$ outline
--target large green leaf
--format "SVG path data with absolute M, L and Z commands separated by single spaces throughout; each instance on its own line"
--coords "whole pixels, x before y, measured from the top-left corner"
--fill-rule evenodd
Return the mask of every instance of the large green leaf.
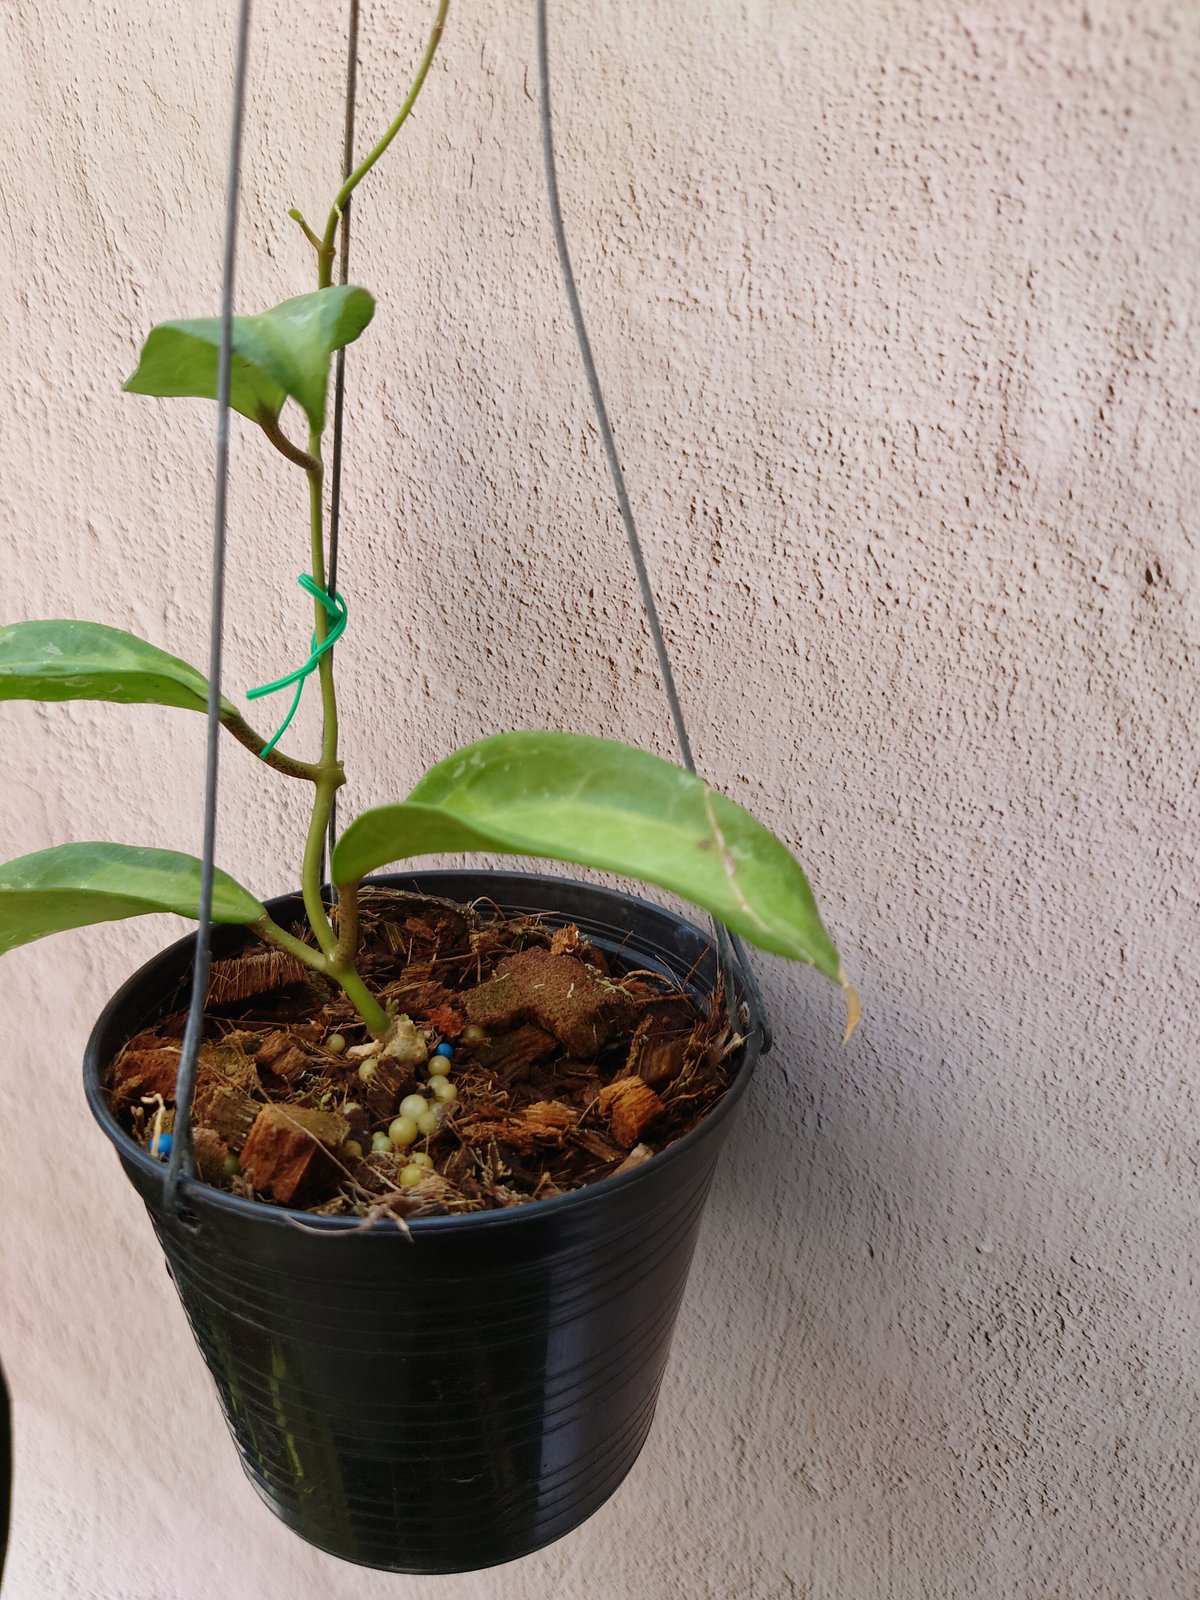
M 125 703 L 152 703 L 205 712 L 207 702 L 207 679 L 189 664 L 124 631 L 93 622 L 58 620 L 24 622 L 0 628 L 0 699 L 33 699 L 47 701 L 86 699 Z
M 348 827 L 335 846 L 332 865 L 335 883 L 352 883 L 384 863 L 432 852 L 481 851 L 556 859 L 601 868 L 657 884 L 681 895 L 760 947 L 811 964 L 835 981 L 843 982 L 838 954 L 822 925 L 805 873 L 786 847 L 743 808 L 711 790 L 702 780 L 651 754 L 605 739 L 555 732 L 513 732 L 495 736 L 458 751 L 429 771 L 404 803 L 369 810 Z
M 79 843 L 65 845 L 28 855 L 0 866 L 0 953 L 57 931 L 154 912 L 168 911 L 195 918 L 199 909 L 200 861 L 194 857 L 170 851 L 105 843 Z M 214 880 L 213 921 L 251 925 L 267 914 L 261 902 L 220 870 Z
M 287 397 L 299 402 L 315 432 L 323 429 L 330 354 L 356 339 L 372 318 L 375 301 L 364 288 L 338 285 L 293 298 L 263 313 L 233 318 L 230 404 L 254 421 L 276 422 Z M 216 398 L 221 323 L 219 317 L 156 324 L 146 339 L 136 371 L 123 385 L 126 391 L 162 397 Z

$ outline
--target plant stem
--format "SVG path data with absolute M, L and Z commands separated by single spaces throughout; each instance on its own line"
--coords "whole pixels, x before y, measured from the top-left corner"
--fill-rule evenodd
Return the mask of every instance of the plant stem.
M 385 152 L 412 110 L 427 75 L 441 38 L 450 0 L 439 0 L 437 14 L 418 71 L 407 96 L 396 116 L 380 140 L 345 181 L 335 197 L 318 251 L 319 288 L 331 286 L 337 231 L 344 209 L 357 186 Z
M 328 969 L 359 1011 L 373 1036 L 385 1040 L 393 1025 L 393 1018 L 381 1008 L 370 994 L 354 966 L 359 934 L 358 881 L 339 887 L 338 910 L 339 943 Z
M 248 749 L 266 765 L 286 776 L 317 782 L 327 773 L 322 766 L 288 757 L 276 748 L 272 750 L 265 756 L 260 755 L 267 740 L 251 728 L 242 716 L 231 706 L 222 711 L 221 724 L 236 740 Z M 340 767 L 336 767 L 332 775 L 336 776 L 338 785 L 344 782 L 344 774 Z
M 338 722 L 331 650 L 322 655 L 317 665 L 322 699 L 321 775 L 316 781 L 313 808 L 303 856 L 302 884 L 305 908 L 315 936 L 326 957 L 333 958 L 339 943 L 331 925 L 321 894 L 321 871 L 327 826 L 333 799 L 338 787 Z M 321 589 L 325 588 L 326 572 L 324 549 L 323 468 L 320 453 L 320 434 L 314 431 L 310 433 L 308 450 L 314 464 L 308 472 L 310 511 L 310 555 L 312 578 Z M 314 599 L 314 635 L 318 645 L 324 641 L 330 624 L 324 607 Z
M 304 904 L 311 928 L 322 952 L 320 969 L 340 985 L 376 1039 L 386 1039 L 394 1021 L 372 996 L 354 966 L 358 942 L 357 883 L 339 891 L 339 935 L 335 935 L 322 896 L 321 869 L 333 799 L 344 778 L 338 759 L 338 724 L 332 650 L 321 655 L 318 665 L 322 702 L 322 745 L 315 778 L 314 802 L 304 852 L 302 878 Z M 443 31 L 450 0 L 439 0 L 435 21 L 414 81 L 395 119 L 362 163 L 345 179 L 332 204 L 323 237 L 319 241 L 295 208 L 290 213 L 317 248 L 318 289 L 331 287 L 338 229 L 353 191 L 387 149 L 411 111 L 427 75 Z M 320 431 L 310 431 L 307 456 L 287 439 L 273 418 L 258 419 L 271 442 L 289 459 L 304 467 L 309 481 L 311 577 L 323 591 L 326 586 L 324 538 L 323 471 Z M 323 606 L 314 600 L 315 638 L 318 646 L 328 637 L 329 619 Z
M 394 1027 L 394 1019 L 373 997 L 355 968 L 330 962 L 327 974 L 337 982 L 360 1015 L 373 1038 L 384 1041 Z
M 274 447 L 289 460 L 307 471 L 311 471 L 320 464 L 312 455 L 300 449 L 281 430 L 276 419 L 264 410 L 258 414 L 257 421 L 265 436 Z
M 253 930 L 270 943 L 290 954 L 315 971 L 331 979 L 338 984 L 359 1013 L 373 1037 L 384 1040 L 394 1021 L 371 995 L 363 981 L 352 965 L 329 957 L 314 949 L 282 928 L 268 915 L 253 924 Z
M 270 916 L 266 915 L 252 926 L 254 932 L 318 972 L 327 974 L 329 964 L 325 956 L 278 925 Z
M 339 941 L 336 959 L 343 964 L 352 965 L 357 954 L 359 934 L 358 882 L 338 887 L 338 929 Z
M 302 866 L 302 891 L 307 917 L 322 954 L 314 960 L 312 949 L 299 943 L 272 925 L 259 930 L 325 974 L 341 987 L 375 1039 L 386 1039 L 394 1021 L 370 993 L 354 966 L 357 942 L 356 885 L 349 892 L 354 907 L 347 915 L 342 895 L 341 938 L 334 933 L 322 896 L 322 869 L 325 841 L 333 798 L 344 777 L 338 758 L 338 720 L 331 650 L 320 657 L 318 669 L 322 700 L 322 745 Z M 314 430 L 309 435 L 308 451 L 314 465 L 308 470 L 310 513 L 310 558 L 313 581 L 323 590 L 326 585 L 324 538 L 323 468 L 320 451 L 320 434 Z M 314 633 L 318 646 L 326 638 L 330 621 L 323 605 L 314 600 Z
M 297 207 L 291 207 L 286 215 L 299 225 L 303 233 L 313 247 L 319 251 L 321 247 L 321 240 L 307 222 L 303 215 Z

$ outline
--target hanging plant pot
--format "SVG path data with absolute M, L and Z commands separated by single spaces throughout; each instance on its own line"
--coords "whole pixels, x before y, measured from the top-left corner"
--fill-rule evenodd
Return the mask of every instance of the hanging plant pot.
M 110 1109 L 104 1083 L 116 1051 L 175 993 L 193 958 L 194 941 L 188 937 L 145 964 L 109 1003 L 90 1037 L 84 1065 L 88 1102 L 149 1211 L 198 1345 L 211 1372 L 247 1474 L 263 1499 L 292 1530 L 328 1552 L 369 1567 L 428 1574 L 475 1570 L 526 1555 L 567 1533 L 599 1508 L 626 1476 L 648 1434 L 709 1182 L 758 1053 L 758 1033 L 750 1034 L 729 1091 L 709 1116 L 675 1144 L 628 1172 L 557 1197 L 505 1210 L 414 1219 L 406 1226 L 291 1213 L 193 1182 L 178 1213 L 164 1204 L 165 1168 L 124 1132 Z M 709 937 L 668 911 L 619 892 L 546 876 L 505 872 L 454 872 L 382 877 L 376 883 L 464 901 L 487 896 L 503 909 L 574 922 L 594 945 L 626 963 L 657 970 L 704 997 L 715 978 Z M 246 942 L 241 932 L 219 930 L 213 949 L 227 955 Z M 271 903 L 276 918 L 300 911 L 297 897 Z

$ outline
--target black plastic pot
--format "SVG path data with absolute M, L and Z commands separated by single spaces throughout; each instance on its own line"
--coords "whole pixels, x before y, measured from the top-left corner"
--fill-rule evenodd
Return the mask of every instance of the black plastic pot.
M 2 1579 L 8 1545 L 11 1501 L 12 1473 L 11 1406 L 8 1389 L 3 1372 L 0 1368 L 0 1581 Z
M 103 1086 L 113 1054 L 179 985 L 192 959 L 190 937 L 158 955 L 127 982 L 96 1023 L 85 1057 L 88 1102 L 146 1205 L 247 1472 L 262 1498 L 295 1532 L 326 1551 L 363 1565 L 417 1574 L 474 1570 L 525 1555 L 564 1535 L 597 1510 L 628 1473 L 649 1431 L 707 1189 L 759 1049 L 752 1034 L 730 1092 L 702 1124 L 643 1166 L 570 1194 L 510 1210 L 414 1220 L 409 1238 L 388 1222 L 360 1231 L 352 1219 L 304 1217 L 192 1183 L 181 1216 L 164 1207 L 164 1169 L 124 1133 L 111 1113 Z M 379 878 L 376 882 L 466 901 L 485 895 L 508 911 L 536 912 L 578 924 L 598 946 L 706 992 L 714 977 L 709 937 L 675 915 L 625 894 L 558 878 L 519 873 L 441 872 Z M 245 934 L 226 928 L 213 938 L 216 952 L 237 949 Z M 300 913 L 299 897 L 271 903 L 277 919 Z

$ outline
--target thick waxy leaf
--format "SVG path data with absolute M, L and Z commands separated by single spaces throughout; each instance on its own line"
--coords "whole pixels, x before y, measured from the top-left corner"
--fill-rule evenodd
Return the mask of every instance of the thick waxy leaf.
M 251 420 L 276 422 L 288 396 L 300 403 L 315 433 L 323 429 L 330 354 L 356 339 L 372 318 L 375 303 L 369 292 L 355 286 L 337 286 L 293 298 L 259 315 L 234 317 L 230 404 Z M 216 398 L 221 323 L 217 317 L 156 324 L 146 339 L 137 369 L 124 385 L 126 391 L 163 397 Z
M 86 699 L 123 703 L 154 703 L 204 712 L 207 704 L 207 679 L 189 664 L 128 633 L 99 623 L 68 621 L 29 621 L 0 628 L 0 699 L 33 699 L 47 701 Z
M 713 791 L 701 780 L 652 754 L 604 739 L 554 732 L 513 732 L 492 737 L 460 750 L 427 772 L 405 803 L 368 810 L 348 827 L 333 850 L 334 881 L 349 884 L 388 862 L 432 852 L 483 851 L 556 859 L 609 870 L 663 886 L 704 909 L 761 948 L 812 964 L 835 981 L 843 981 L 837 952 L 824 929 L 803 870 L 785 846 L 741 807 Z
M 0 866 L 0 954 L 22 944 L 62 930 L 166 910 L 194 918 L 198 913 L 201 862 L 194 857 L 170 851 L 105 843 L 68 844 L 29 855 Z M 213 918 L 214 922 L 252 925 L 266 914 L 261 902 L 220 870 L 214 881 Z

